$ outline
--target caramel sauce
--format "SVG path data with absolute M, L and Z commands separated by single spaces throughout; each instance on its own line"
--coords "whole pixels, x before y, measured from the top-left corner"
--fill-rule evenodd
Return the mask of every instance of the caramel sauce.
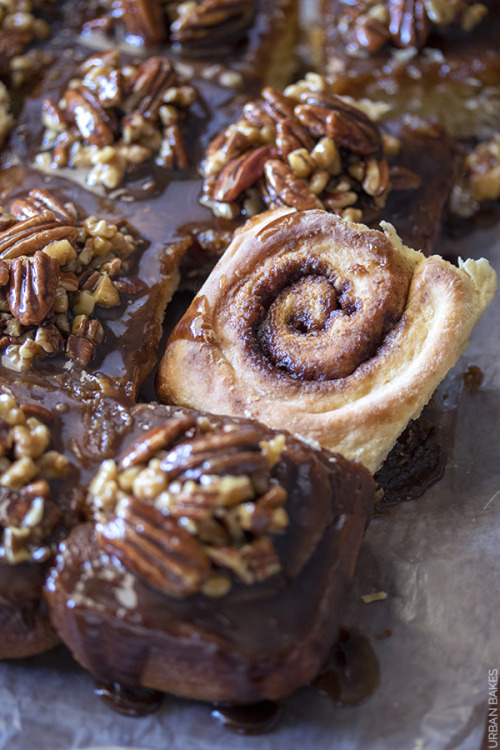
M 268 733 L 274 730 L 281 720 L 283 710 L 281 705 L 270 701 L 264 701 L 262 702 L 248 706 L 239 706 L 227 703 L 214 703 L 211 715 L 220 725 L 229 730 L 238 734 L 247 735 L 255 735 Z
M 378 660 L 368 639 L 356 630 L 348 630 L 343 628 L 340 632 L 338 641 L 323 672 L 317 678 L 313 684 L 319 691 L 330 696 L 334 702 L 346 706 L 356 706 L 369 698 L 378 687 L 380 676 Z
M 161 705 L 163 694 L 157 691 L 144 688 L 132 688 L 116 683 L 107 683 L 103 681 L 96 681 L 95 694 L 99 697 L 111 708 L 115 711 L 123 715 L 131 717 L 140 717 L 148 715 L 155 712 Z

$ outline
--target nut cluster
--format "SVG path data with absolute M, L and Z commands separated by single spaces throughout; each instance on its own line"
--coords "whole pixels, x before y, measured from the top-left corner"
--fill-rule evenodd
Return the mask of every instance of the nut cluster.
M 118 462 L 105 460 L 90 486 L 89 498 L 95 519 L 99 542 L 104 551 L 117 557 L 126 567 L 173 596 L 186 596 L 200 591 L 209 596 L 222 596 L 231 588 L 231 576 L 248 585 L 264 580 L 279 572 L 281 567 L 271 536 L 284 530 L 289 522 L 284 505 L 288 494 L 272 473 L 286 447 L 285 435 L 279 434 L 269 440 L 263 439 L 262 428 L 257 425 L 230 423 L 218 425 L 206 418 L 181 414 L 148 431 L 131 446 Z
M 32 50 L 24 55 L 24 50 L 30 43 L 48 38 L 50 29 L 46 21 L 36 16 L 34 11 L 45 2 L 33 0 L 0 0 L 0 66 L 5 74 L 8 74 L 14 85 L 21 85 L 33 71 L 37 61 L 45 60 L 44 54 L 37 50 Z M 52 0 L 45 0 L 48 5 Z
M 50 497 L 49 481 L 62 478 L 67 474 L 68 461 L 61 453 L 50 449 L 51 433 L 46 421 L 50 420 L 50 413 L 37 405 L 20 405 L 8 392 L 0 391 L 0 561 L 9 564 L 31 561 L 39 562 L 45 560 L 51 554 L 46 540 L 63 514 Z
M 472 0 L 409 0 L 359 0 L 355 2 L 342 0 L 342 10 L 338 25 L 339 30 L 346 42 L 347 51 L 356 55 L 361 48 L 372 53 L 378 51 L 386 42 L 398 48 L 421 47 L 426 45 L 429 36 L 433 29 L 449 26 L 457 26 L 466 32 L 471 31 L 483 18 L 488 9 L 483 3 Z
M 142 282 L 126 276 L 131 264 L 130 254 L 136 249 L 137 241 L 122 228 L 91 215 L 79 220 L 74 204 L 63 204 L 45 190 L 32 190 L 27 197 L 13 202 L 9 212 L 0 214 L 0 348 L 3 366 L 20 371 L 29 370 L 35 359 L 55 355 L 62 351 L 68 359 L 87 365 L 104 339 L 104 329 L 95 315 L 95 309 L 119 306 L 121 293 L 131 294 L 143 291 Z
M 42 116 L 45 127 L 43 150 L 36 161 L 43 167 L 59 168 L 67 166 L 88 169 L 87 184 L 102 185 L 111 190 L 122 182 L 129 167 L 141 163 L 154 156 L 156 163 L 167 169 L 185 169 L 188 165 L 188 157 L 181 130 L 181 121 L 197 96 L 195 89 L 181 81 L 172 63 L 164 56 L 151 57 L 139 65 L 122 64 L 118 51 L 110 50 L 87 58 L 79 67 L 79 77 L 72 79 L 59 102 L 45 99 L 42 108 Z
M 140 38 L 146 44 L 160 43 L 169 39 L 173 44 L 185 47 L 204 47 L 211 48 L 229 40 L 238 39 L 251 22 L 255 12 L 255 0 L 118 0 L 105 0 L 104 5 L 106 14 L 84 24 L 84 31 L 92 31 L 95 27 L 110 32 L 117 21 L 123 23 L 128 36 L 134 39 Z
M 496 134 L 489 140 L 478 144 L 467 156 L 465 162 L 465 170 L 460 181 L 454 186 L 450 203 L 452 212 L 457 215 L 466 218 L 471 216 L 478 211 L 482 202 L 500 199 L 500 134 Z
M 260 99 L 245 105 L 242 118 L 230 126 L 212 141 L 202 164 L 204 183 L 202 201 L 218 216 L 231 219 L 239 215 L 252 216 L 267 208 L 294 207 L 300 210 L 321 208 L 358 222 L 368 213 L 384 206 L 390 187 L 388 164 L 384 152 L 384 141 L 376 125 L 362 109 L 329 92 L 325 79 L 315 74 L 308 74 L 304 80 L 287 88 L 283 93 L 271 87 L 263 89 Z

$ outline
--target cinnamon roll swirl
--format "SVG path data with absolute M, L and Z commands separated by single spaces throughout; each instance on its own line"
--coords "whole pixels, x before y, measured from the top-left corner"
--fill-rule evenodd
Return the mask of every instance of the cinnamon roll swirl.
M 462 353 L 472 328 L 494 296 L 496 276 L 486 260 L 459 262 L 458 269 L 438 256 L 427 257 L 403 245 L 390 225 L 385 225 L 383 232 L 345 221 L 320 210 L 302 211 L 282 209 L 255 217 L 239 233 L 172 334 L 157 375 L 160 399 L 213 412 L 251 416 L 279 429 L 285 428 L 362 462 L 375 472 L 410 419 L 417 417 L 438 384 Z

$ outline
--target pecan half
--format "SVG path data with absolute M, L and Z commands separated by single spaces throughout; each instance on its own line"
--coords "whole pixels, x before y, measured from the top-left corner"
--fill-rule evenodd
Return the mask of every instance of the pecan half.
M 218 43 L 222 40 L 237 36 L 248 27 L 255 13 L 255 0 L 203 0 L 195 4 L 190 3 L 188 8 L 178 16 L 171 26 L 171 41 L 184 45 L 207 44 L 211 46 Z
M 213 193 L 215 201 L 232 201 L 237 199 L 239 195 L 258 181 L 264 174 L 264 164 L 274 155 L 275 149 L 270 146 L 263 146 L 252 151 L 243 154 L 233 161 L 226 165 L 218 177 L 213 189 Z
M 38 325 L 43 321 L 54 304 L 55 292 L 58 285 L 59 265 L 58 261 L 54 258 L 41 251 L 37 251 L 32 257 L 14 259 L 10 271 L 11 277 L 8 297 L 9 307 L 14 317 L 23 325 Z
M 310 192 L 303 180 L 297 177 L 291 168 L 279 160 L 270 160 L 265 165 L 265 174 L 267 191 L 266 195 L 269 201 L 270 207 L 276 207 L 282 205 L 293 207 L 299 210 L 304 210 L 323 207 L 321 202 L 316 195 Z
M 67 115 L 70 121 L 77 129 L 85 140 L 91 144 L 101 148 L 112 144 L 114 140 L 112 122 L 99 102 L 88 90 L 82 86 L 67 90 L 64 96 Z
M 165 36 L 165 29 L 164 18 L 162 10 L 162 3 L 158 0 L 120 0 L 119 4 L 122 10 L 121 18 L 125 26 L 127 34 L 133 37 L 142 39 L 147 44 L 157 44 L 164 40 Z
M 0 234 L 0 257 L 5 260 L 11 260 L 24 255 L 31 255 L 45 247 L 53 241 L 65 239 L 72 243 L 78 235 L 78 229 L 72 226 L 65 226 L 58 223 L 53 213 L 48 211 L 42 211 L 23 221 L 18 222 Z
M 157 119 L 160 107 L 163 103 L 163 97 L 166 91 L 175 85 L 177 78 L 176 74 L 170 61 L 164 57 L 159 56 L 150 58 L 140 65 L 130 83 L 132 93 L 140 95 L 142 98 L 136 110 L 147 119 Z
M 430 33 L 431 26 L 425 6 L 424 0 L 389 0 L 388 5 L 390 16 L 389 29 L 392 43 L 396 46 L 401 47 L 406 47 L 413 46 L 420 48 L 424 46 Z
M 125 469 L 140 464 L 145 463 L 150 460 L 158 450 L 164 448 L 174 439 L 185 432 L 195 421 L 189 417 L 181 417 L 170 421 L 167 424 L 153 428 L 133 443 L 122 457 L 120 461 L 120 468 Z
M 67 225 L 73 226 L 75 223 L 75 216 L 58 200 L 48 191 L 41 189 L 35 189 L 30 192 L 28 197 L 23 199 L 19 198 L 12 203 L 10 207 L 10 212 L 20 221 L 34 217 L 49 211 L 54 215 L 55 220 Z
M 167 593 L 174 596 L 185 596 L 197 592 L 208 578 L 211 568 L 209 559 L 200 543 L 172 519 L 166 516 L 154 507 L 131 497 L 121 504 L 118 516 L 107 523 L 97 525 L 98 541 L 106 553 L 115 555 L 128 569 L 138 574 Z

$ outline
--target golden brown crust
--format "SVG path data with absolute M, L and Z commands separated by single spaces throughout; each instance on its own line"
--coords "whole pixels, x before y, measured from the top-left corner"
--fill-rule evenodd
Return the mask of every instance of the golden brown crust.
M 299 212 L 280 210 L 256 217 L 239 233 L 170 339 L 159 370 L 158 387 L 160 399 L 211 411 L 251 416 L 277 428 L 285 428 L 362 462 L 375 472 L 408 421 L 417 416 L 446 372 L 453 366 L 466 345 L 471 330 L 491 300 L 496 287 L 496 277 L 486 260 L 464 262 L 457 269 L 437 256 L 429 258 L 402 245 L 391 226 L 386 225 L 385 233 L 348 223 L 321 211 Z M 374 286 L 364 293 L 361 281 L 370 268 L 394 270 L 388 295 L 391 301 L 400 294 L 403 305 L 388 312 L 377 310 L 381 283 L 378 274 L 373 275 Z M 360 336 L 353 359 L 351 345 L 340 354 L 350 363 L 339 374 L 333 369 L 321 369 L 316 363 L 335 360 L 338 341 L 342 339 L 343 329 L 360 323 Z M 281 351 L 280 358 L 269 354 L 275 318 L 273 305 L 282 307 L 282 325 L 277 328 Z M 372 307 L 381 318 L 374 337 L 366 341 L 367 324 L 363 320 L 364 311 Z M 305 357 L 312 367 L 303 367 L 293 351 L 300 348 L 300 358 L 317 343 L 318 349 Z M 292 288 L 297 303 L 293 315 L 288 311 Z M 325 288 L 330 287 L 330 302 L 325 302 Z M 313 309 L 319 305 L 321 309 L 317 320 Z M 333 309 L 326 315 L 326 304 Z

